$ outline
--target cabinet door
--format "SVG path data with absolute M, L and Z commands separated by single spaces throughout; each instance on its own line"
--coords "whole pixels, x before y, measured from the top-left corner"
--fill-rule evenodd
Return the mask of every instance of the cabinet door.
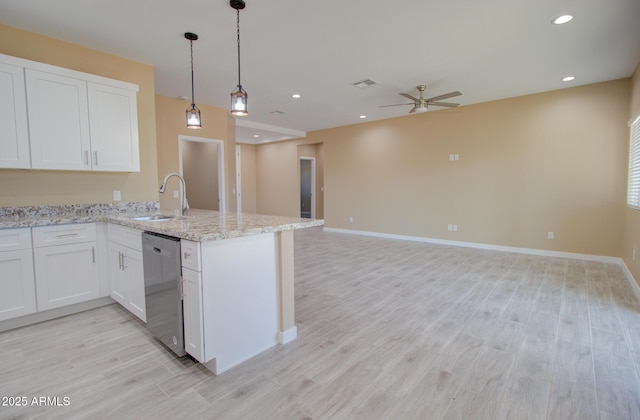
M 8 251 L 0 252 L 0 321 L 36 312 L 36 298 L 34 278 L 33 259 L 31 249 Z
M 109 257 L 111 288 L 111 297 L 132 313 L 142 320 L 146 322 L 146 311 L 142 252 L 134 250 L 113 242 L 109 242 Z
M 94 170 L 140 172 L 136 92 L 119 88 L 88 82 L 89 115 L 93 165 Z
M 99 298 L 99 280 L 95 249 L 95 242 L 85 243 L 35 248 L 34 252 L 37 304 L 39 311 L 46 310 Z
M 64 76 L 29 69 L 25 69 L 26 80 L 28 119 L 30 138 L 32 168 L 39 169 L 53 169 L 86 170 L 91 168 L 90 159 L 90 148 L 89 125 L 87 98 L 87 85 L 86 81 Z
M 146 322 L 146 309 L 144 275 L 142 252 L 129 249 L 128 248 L 123 258 L 124 268 L 129 286 L 129 310 L 140 319 Z
M 0 63 L 0 168 L 30 168 L 29 136 L 28 132 L 26 98 L 24 75 L 24 69 L 21 67 Z
M 110 296 L 120 304 L 126 307 L 126 303 L 128 302 L 128 289 L 126 276 L 123 269 L 122 260 L 124 247 L 123 247 L 110 241 L 109 246 L 109 272 L 111 288 Z
M 186 352 L 200 362 L 204 362 L 203 339 L 202 306 L 202 295 L 201 291 L 202 283 L 201 273 L 184 267 L 182 268 L 183 284 L 183 310 L 184 330 L 185 348 Z

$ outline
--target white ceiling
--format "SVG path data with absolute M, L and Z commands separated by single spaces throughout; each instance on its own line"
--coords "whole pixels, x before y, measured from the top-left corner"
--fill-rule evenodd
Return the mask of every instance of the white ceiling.
M 640 61 L 640 0 L 407 0 L 400 2 L 384 0 L 246 0 L 247 6 L 240 14 L 242 65 L 242 83 L 249 95 L 249 115 L 236 132 L 240 141 L 259 142 L 288 138 L 309 131 L 406 115 L 412 106 L 382 108 L 378 105 L 408 102 L 398 92 L 416 94 L 415 85 L 427 84 L 426 98 L 457 90 L 464 94 L 449 101 L 464 105 L 628 77 Z M 201 37 L 194 44 L 196 103 L 229 108 L 229 94 L 237 85 L 236 13 L 226 0 L 0 0 L 0 22 L 152 65 L 155 70 L 156 93 L 171 97 L 190 96 L 189 44 L 182 34 L 190 30 Z M 553 25 L 550 20 L 568 12 L 576 18 L 566 25 Z M 351 85 L 363 79 L 373 79 L 380 84 L 363 90 Z M 562 76 L 575 75 L 574 82 L 561 82 Z M 303 96 L 293 100 L 293 92 Z M 277 110 L 285 114 L 270 114 Z

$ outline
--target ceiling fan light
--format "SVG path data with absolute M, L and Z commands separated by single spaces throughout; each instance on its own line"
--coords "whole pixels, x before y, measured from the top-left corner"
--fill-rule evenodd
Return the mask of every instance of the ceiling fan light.
M 429 109 L 425 106 L 418 106 L 420 107 L 415 107 L 415 108 L 414 112 L 419 113 L 427 112 L 428 110 Z

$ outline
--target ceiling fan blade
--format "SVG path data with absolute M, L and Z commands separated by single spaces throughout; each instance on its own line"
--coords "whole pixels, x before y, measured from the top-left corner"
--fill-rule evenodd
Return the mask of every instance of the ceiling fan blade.
M 395 104 L 379 106 L 380 107 L 384 107 L 401 106 L 410 105 L 414 105 L 414 103 L 407 103 L 405 104 Z
M 419 99 L 412 96 L 408 94 L 404 93 L 399 93 L 400 95 L 405 97 L 415 102 L 419 102 Z
M 411 113 L 415 113 L 416 109 L 416 106 L 415 106 L 408 112 Z
M 428 104 L 431 105 L 443 107 L 456 107 L 460 105 L 456 103 L 437 102 L 433 102 L 429 101 Z
M 433 101 L 437 101 L 454 97 L 462 95 L 462 93 L 458 91 L 454 91 L 449 93 L 433 97 L 427 99 L 427 101 L 431 102 Z

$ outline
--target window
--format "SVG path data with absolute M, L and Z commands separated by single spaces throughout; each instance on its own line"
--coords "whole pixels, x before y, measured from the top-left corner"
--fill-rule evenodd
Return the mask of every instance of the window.
M 640 210 L 640 114 L 630 123 L 630 136 L 629 159 L 628 181 L 627 198 L 627 205 Z

